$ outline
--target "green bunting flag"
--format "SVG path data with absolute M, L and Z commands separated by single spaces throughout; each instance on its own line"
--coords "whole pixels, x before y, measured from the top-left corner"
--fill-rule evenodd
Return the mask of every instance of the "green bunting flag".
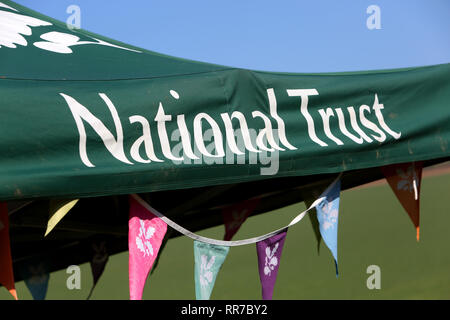
M 198 241 L 194 241 L 195 274 L 195 284 L 196 300 L 209 300 L 212 292 L 217 275 L 229 251 L 229 247 L 210 244 Z

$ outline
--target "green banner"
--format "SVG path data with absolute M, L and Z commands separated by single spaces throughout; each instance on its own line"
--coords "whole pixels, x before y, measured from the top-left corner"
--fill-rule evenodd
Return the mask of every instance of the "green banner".
M 277 177 L 333 173 L 397 163 L 450 157 L 450 64 L 395 70 L 326 74 L 296 74 L 264 72 L 230 68 L 169 57 L 123 44 L 82 30 L 71 30 L 61 23 L 8 1 L 3 1 L 0 16 L 14 26 L 8 37 L 0 38 L 0 106 L 2 110 L 0 121 L 0 199 L 58 196 L 76 197 L 147 192 L 240 182 Z

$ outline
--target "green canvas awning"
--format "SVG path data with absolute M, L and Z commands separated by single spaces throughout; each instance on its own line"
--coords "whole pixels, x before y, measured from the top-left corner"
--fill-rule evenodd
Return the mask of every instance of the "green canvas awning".
M 6 200 L 15 213 L 11 215 L 11 238 L 15 270 L 35 257 L 52 257 L 51 271 L 89 260 L 91 238 L 99 235 L 111 237 L 110 254 L 127 250 L 127 194 L 139 193 L 157 209 L 188 229 L 194 231 L 221 224 L 221 207 L 254 197 L 261 197 L 261 202 L 252 214 L 264 213 L 302 200 L 324 187 L 342 171 L 342 190 L 381 178 L 380 166 L 404 162 L 423 161 L 426 166 L 448 160 L 450 156 L 450 64 L 393 70 L 320 74 L 302 74 L 253 71 L 175 58 L 128 45 L 82 30 L 71 30 L 63 23 L 6 0 L 0 1 L 0 200 Z M 48 218 L 49 198 L 83 198 L 44 241 L 43 236 Z
M 160 191 L 251 181 L 279 177 L 314 175 L 377 167 L 388 164 L 449 157 L 450 117 L 450 64 L 407 69 L 327 74 L 293 74 L 255 71 L 232 68 L 174 58 L 131 46 L 81 30 L 69 30 L 66 25 L 9 1 L 2 1 L 0 16 L 3 26 L 0 35 L 0 103 L 2 110 L 0 129 L 0 199 L 47 197 L 80 197 Z

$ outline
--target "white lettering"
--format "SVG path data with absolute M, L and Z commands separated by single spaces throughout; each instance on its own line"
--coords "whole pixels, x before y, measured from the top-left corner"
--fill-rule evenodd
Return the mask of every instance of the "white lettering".
M 308 106 L 308 97 L 311 95 L 320 95 L 316 89 L 288 89 L 287 92 L 289 96 L 301 96 L 301 107 L 300 107 L 302 115 L 303 115 L 307 122 L 308 128 L 308 133 L 311 139 L 316 143 L 323 147 L 328 146 L 328 145 L 318 138 L 315 132 L 315 128 L 313 119 L 309 113 L 307 108 Z
M 382 128 L 384 130 L 389 134 L 396 139 L 399 139 L 401 136 L 401 132 L 397 133 L 390 129 L 387 124 L 386 124 L 382 113 L 381 110 L 384 109 L 384 105 L 379 103 L 377 94 L 375 94 L 375 97 L 373 106 L 373 110 L 375 110 L 375 113 L 380 125 Z
M 100 96 L 108 106 L 116 128 L 116 133 L 117 139 L 115 139 L 113 135 L 100 120 L 93 115 L 90 111 L 70 96 L 63 93 L 59 93 L 66 101 L 73 115 L 79 134 L 79 151 L 82 162 L 89 167 L 95 167 L 90 161 L 87 155 L 86 146 L 86 142 L 87 138 L 83 120 L 87 122 L 95 131 L 99 135 L 109 152 L 117 159 L 128 164 L 134 164 L 129 161 L 125 155 L 123 147 L 123 133 L 121 123 L 117 111 L 112 103 L 104 93 L 99 93 Z

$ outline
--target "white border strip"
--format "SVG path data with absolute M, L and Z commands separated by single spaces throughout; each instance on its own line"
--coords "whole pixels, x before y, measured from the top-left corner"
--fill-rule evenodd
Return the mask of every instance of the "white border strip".
M 230 241 L 218 240 L 198 235 L 188 230 L 177 224 L 171 220 L 149 205 L 149 204 L 136 194 L 130 195 L 144 207 L 156 216 L 160 218 L 168 225 L 179 232 L 188 237 L 194 240 L 200 241 L 206 243 L 223 246 L 238 246 L 245 245 L 258 242 L 267 239 L 302 220 L 308 211 L 314 208 L 323 201 L 327 197 L 323 196 L 337 183 L 337 181 L 341 178 L 342 174 L 341 172 L 338 177 L 333 181 L 321 195 L 320 197 L 313 202 L 309 208 L 302 212 L 298 215 L 286 226 L 261 236 L 245 239 L 244 240 Z

